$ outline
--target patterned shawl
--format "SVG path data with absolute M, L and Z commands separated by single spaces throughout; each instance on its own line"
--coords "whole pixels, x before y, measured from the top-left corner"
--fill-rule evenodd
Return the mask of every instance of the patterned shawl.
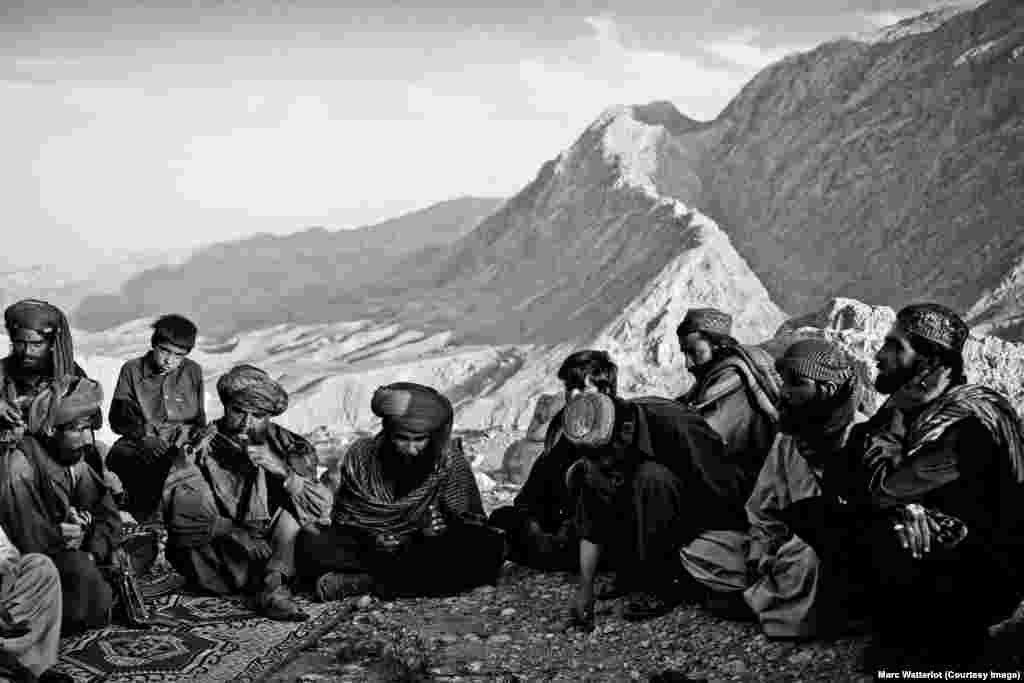
M 393 488 L 385 477 L 379 453 L 387 446 L 385 433 L 381 432 L 375 436 L 357 441 L 345 452 L 339 467 L 339 487 L 335 497 L 333 519 L 336 525 L 353 527 L 376 534 L 391 533 L 397 536 L 406 536 L 419 532 L 425 525 L 431 504 L 437 502 L 446 513 L 460 517 L 483 517 L 481 496 L 471 469 L 457 442 L 447 440 L 425 480 L 402 498 L 395 500 Z
M 755 406 L 759 409 L 774 423 L 778 424 L 781 380 L 776 370 L 774 361 L 768 353 L 759 347 L 743 346 L 732 347 L 728 356 L 717 363 L 687 396 L 690 400 L 695 402 L 691 407 L 699 411 L 743 387 L 747 389 Z M 737 371 L 723 381 L 722 377 L 730 367 Z
M 930 403 L 912 424 L 905 439 L 908 446 L 906 457 L 913 458 L 921 449 L 938 440 L 949 427 L 958 422 L 971 417 L 977 418 L 989 431 L 1000 448 L 1006 451 L 1014 478 L 1018 484 L 1024 484 L 1024 425 L 1009 402 L 1002 394 L 981 385 L 966 384 L 954 387 Z

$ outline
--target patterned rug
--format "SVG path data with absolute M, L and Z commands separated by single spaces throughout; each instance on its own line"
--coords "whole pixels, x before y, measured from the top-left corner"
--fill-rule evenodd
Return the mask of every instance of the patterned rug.
M 259 681 L 329 630 L 351 612 L 345 602 L 313 603 L 299 598 L 299 603 L 312 618 L 302 623 L 274 622 L 256 615 L 241 598 L 226 598 L 175 593 L 147 600 L 151 612 L 162 624 L 145 630 L 114 626 L 64 639 L 57 669 L 72 676 L 77 683 L 158 683 L 184 681 L 202 681 L 206 683 L 247 683 Z

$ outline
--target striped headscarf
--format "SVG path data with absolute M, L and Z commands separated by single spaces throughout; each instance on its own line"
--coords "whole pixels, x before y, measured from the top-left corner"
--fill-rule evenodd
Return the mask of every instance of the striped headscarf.
M 962 420 L 972 417 L 976 418 L 988 429 L 998 446 L 1005 451 L 1009 459 L 1012 472 L 1017 484 L 1024 484 L 1024 426 L 1014 409 L 1003 395 L 987 387 L 973 384 L 966 384 L 954 387 L 930 403 L 910 427 L 906 440 L 909 446 L 906 456 L 910 460 L 926 446 L 938 440 L 949 427 Z
M 49 338 L 52 342 L 53 377 L 58 378 L 75 374 L 73 343 L 68 320 L 61 310 L 45 301 L 34 299 L 24 299 L 13 304 L 6 309 L 4 315 L 5 326 L 9 335 L 18 329 L 32 330 Z

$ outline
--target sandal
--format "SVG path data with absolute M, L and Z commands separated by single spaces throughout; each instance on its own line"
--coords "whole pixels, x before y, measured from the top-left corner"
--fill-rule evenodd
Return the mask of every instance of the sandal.
M 315 595 L 318 602 L 326 602 L 340 600 L 344 598 L 369 593 L 374 589 L 374 580 L 369 574 L 359 573 L 330 572 L 320 576 L 316 583 Z

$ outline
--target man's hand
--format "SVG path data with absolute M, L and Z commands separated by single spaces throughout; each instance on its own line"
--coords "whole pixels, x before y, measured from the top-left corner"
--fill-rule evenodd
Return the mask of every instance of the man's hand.
M 167 453 L 170 448 L 169 444 L 160 437 L 153 435 L 143 437 L 142 443 L 144 451 L 148 457 L 146 458 L 151 462 L 155 462 L 163 458 Z
M 0 399 L 0 426 L 15 427 L 24 427 L 24 421 L 20 409 L 16 406 L 4 399 Z
M 911 410 L 926 404 L 937 398 L 949 387 L 951 380 L 951 368 L 944 366 L 925 368 L 893 394 L 888 402 L 893 407 L 902 411 Z
M 288 476 L 288 471 L 280 459 L 277 458 L 266 444 L 254 444 L 248 446 L 248 454 L 252 463 L 260 467 L 270 474 L 283 478 Z
M 12 616 L 6 607 L 0 605 L 0 639 L 15 638 L 25 635 L 30 631 L 30 625 L 28 621 L 22 620 L 15 622 Z
M 62 536 L 64 540 L 66 548 L 72 550 L 79 550 L 84 539 L 85 533 L 83 525 L 76 523 L 71 523 L 63 522 L 60 524 Z
M 227 534 L 226 538 L 242 549 L 251 560 L 262 561 L 269 559 L 273 551 L 269 543 L 265 540 L 254 536 L 244 529 L 239 528 L 235 528 Z
M 902 548 L 909 550 L 915 559 L 919 559 L 930 552 L 933 536 L 938 530 L 938 524 L 929 517 L 925 508 L 918 504 L 908 504 L 903 508 L 901 521 L 896 522 L 893 527 L 900 541 Z

